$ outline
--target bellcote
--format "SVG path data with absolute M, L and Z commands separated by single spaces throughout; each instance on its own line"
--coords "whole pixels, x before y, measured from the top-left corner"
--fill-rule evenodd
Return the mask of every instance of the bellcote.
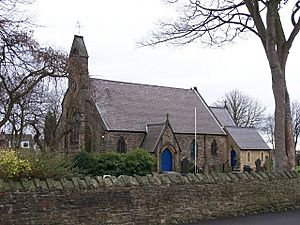
M 69 55 L 69 80 L 68 84 L 69 88 L 74 91 L 77 90 L 86 89 L 88 85 L 89 76 L 88 75 L 88 54 L 84 41 L 83 36 L 74 35 L 74 37 L 73 41 Z

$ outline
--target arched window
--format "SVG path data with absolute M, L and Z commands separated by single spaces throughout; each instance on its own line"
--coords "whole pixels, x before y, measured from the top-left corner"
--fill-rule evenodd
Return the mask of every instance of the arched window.
M 196 152 L 198 155 L 198 146 L 196 146 L 195 145 L 195 139 L 193 139 L 190 145 L 190 156 L 191 160 L 195 160 L 195 147 L 196 147 Z
M 217 139 L 213 139 L 213 142 L 211 144 L 211 155 L 215 156 L 216 155 L 218 154 L 218 148 L 216 140 Z
M 249 152 L 247 152 L 247 162 L 250 163 L 251 163 L 251 153 Z
M 80 113 L 75 113 L 73 116 L 72 120 L 71 129 L 71 142 L 74 143 L 78 143 L 79 141 L 79 136 L 80 120 Z
M 127 149 L 126 142 L 123 136 L 122 136 L 118 139 L 117 146 L 117 152 L 122 153 L 126 153 L 127 151 Z

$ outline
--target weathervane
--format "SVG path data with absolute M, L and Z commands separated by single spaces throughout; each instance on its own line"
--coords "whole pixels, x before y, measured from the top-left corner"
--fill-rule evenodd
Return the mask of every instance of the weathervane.
M 78 29 L 78 34 L 80 35 L 81 28 L 84 26 L 81 26 L 80 22 L 78 21 L 77 20 L 76 26 Z

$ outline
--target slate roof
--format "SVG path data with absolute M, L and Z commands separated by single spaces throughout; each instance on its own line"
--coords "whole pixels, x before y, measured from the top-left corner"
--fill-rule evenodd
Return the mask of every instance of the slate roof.
M 149 124 L 151 125 L 147 125 L 147 134 L 145 137 L 145 138 L 142 143 L 141 147 L 149 151 L 149 152 L 153 152 L 155 151 L 156 143 L 161 135 L 166 125 L 167 124 Z
M 225 128 L 228 133 L 234 140 L 238 146 L 241 150 L 271 150 L 269 147 L 260 135 L 258 131 L 254 128 L 236 127 L 227 127 Z
M 83 57 L 88 57 L 88 55 L 83 38 L 82 36 L 74 35 L 74 37 L 71 48 L 70 53 L 71 54 L 77 55 Z
M 231 126 L 236 126 L 236 125 L 226 108 L 220 107 L 210 107 L 211 110 L 216 117 L 219 122 L 220 123 L 222 127 Z
M 226 135 L 220 126 L 199 93 L 193 89 L 184 89 L 160 86 L 140 84 L 113 81 L 91 78 L 95 103 L 100 114 L 108 130 L 129 131 L 138 131 L 145 132 L 146 124 L 160 124 L 166 120 L 166 114 L 169 114 L 169 119 L 175 133 L 194 133 L 194 109 L 197 108 L 197 133 L 207 134 Z

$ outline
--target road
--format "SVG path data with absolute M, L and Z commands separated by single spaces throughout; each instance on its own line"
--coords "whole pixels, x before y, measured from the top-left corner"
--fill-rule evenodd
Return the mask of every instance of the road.
M 204 221 L 199 223 L 189 224 L 184 224 L 187 225 L 300 225 L 300 210 L 295 210 L 297 211 L 292 211 L 276 213 L 272 213 L 255 215 L 251 215 L 242 217 L 230 218 L 226 218 L 207 221 Z

